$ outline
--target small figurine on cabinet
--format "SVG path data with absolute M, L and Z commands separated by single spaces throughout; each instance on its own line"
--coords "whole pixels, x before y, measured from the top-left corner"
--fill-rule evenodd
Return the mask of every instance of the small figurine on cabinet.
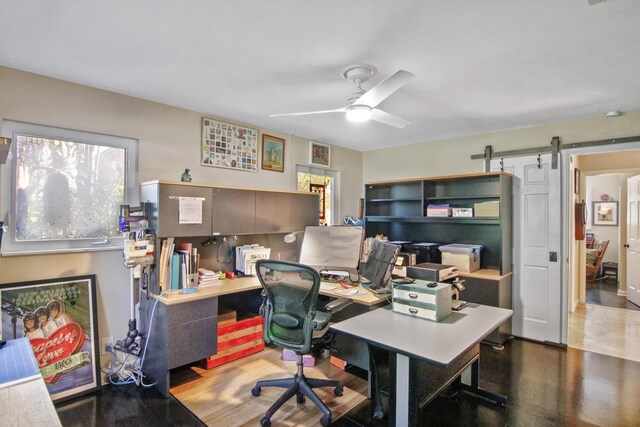
M 192 178 L 189 172 L 190 172 L 190 169 L 186 168 L 184 172 L 181 176 L 181 181 L 184 182 L 191 182 L 192 180 Z

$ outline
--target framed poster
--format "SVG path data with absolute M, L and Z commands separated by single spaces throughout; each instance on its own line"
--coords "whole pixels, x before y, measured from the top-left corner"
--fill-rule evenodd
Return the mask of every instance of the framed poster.
M 202 155 L 201 164 L 205 166 L 218 167 L 246 171 L 257 172 L 258 156 L 258 134 L 257 130 L 236 125 L 217 121 L 203 116 L 202 121 Z
M 100 387 L 100 370 L 96 304 L 95 275 L 5 284 L 0 285 L 1 316 L 0 317 L 2 336 L 5 340 L 28 337 L 45 383 L 53 401 L 57 402 L 96 390 Z
M 310 141 L 309 162 L 312 165 L 327 167 L 331 166 L 330 165 L 330 146 L 328 145 Z
M 618 226 L 618 202 L 606 201 L 608 202 L 593 202 L 593 211 L 594 215 L 593 220 L 593 225 L 605 225 Z
M 285 141 L 284 139 L 262 134 L 262 169 L 280 172 L 284 172 L 284 149 Z

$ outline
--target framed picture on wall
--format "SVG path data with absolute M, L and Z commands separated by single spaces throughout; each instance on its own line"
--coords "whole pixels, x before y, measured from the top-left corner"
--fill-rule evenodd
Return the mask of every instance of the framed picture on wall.
M 207 117 L 202 117 L 202 152 L 201 165 L 206 166 L 225 168 L 253 172 L 257 172 L 258 166 L 258 132 L 257 130 L 215 120 Z
M 605 202 L 593 202 L 593 224 L 600 226 L 618 226 L 618 202 L 612 201 L 607 201 Z
M 95 275 L 83 276 L 4 284 L 0 285 L 0 299 L 2 306 L 0 325 L 3 339 L 7 340 L 28 337 L 42 376 L 53 401 L 59 402 L 96 390 L 100 387 L 100 371 L 96 300 Z
M 312 165 L 318 166 L 329 167 L 330 165 L 330 146 L 328 145 L 310 141 L 309 162 Z
M 284 172 L 284 155 L 285 141 L 284 139 L 262 134 L 262 169 L 280 172 Z

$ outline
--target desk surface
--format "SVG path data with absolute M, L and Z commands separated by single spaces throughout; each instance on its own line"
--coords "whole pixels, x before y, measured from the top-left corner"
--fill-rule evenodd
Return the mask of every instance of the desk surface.
M 512 316 L 511 310 L 470 303 L 463 310 L 456 312 L 439 322 L 435 322 L 393 312 L 390 306 L 377 309 L 331 325 L 332 329 L 374 345 L 411 357 L 417 357 L 437 366 L 447 366 L 463 353 L 479 342 L 498 326 Z
M 8 341 L 5 347 L 0 350 L 0 365 L 6 369 L 5 381 L 0 386 L 0 422 L 2 426 L 13 427 L 40 426 L 61 426 L 60 422 L 46 386 L 42 378 L 32 350 L 27 337 Z
M 256 276 L 223 280 L 218 284 L 197 288 L 196 292 L 192 294 L 184 294 L 180 291 L 165 292 L 162 296 L 153 296 L 163 303 L 168 305 L 181 303 L 247 291 L 261 289 L 260 281 Z M 382 295 L 377 295 L 366 289 L 359 286 L 358 288 L 366 290 L 366 294 L 349 296 L 341 295 L 335 292 L 341 289 L 338 284 L 334 290 L 320 290 L 321 295 L 337 298 L 341 298 L 345 297 L 350 298 L 355 302 L 359 304 L 371 306 L 378 304 L 386 300 L 386 296 Z

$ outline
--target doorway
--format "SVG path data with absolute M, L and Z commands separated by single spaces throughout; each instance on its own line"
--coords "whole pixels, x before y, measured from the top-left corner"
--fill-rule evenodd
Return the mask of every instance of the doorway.
M 574 155 L 569 158 L 571 183 L 567 192 L 570 206 L 583 201 L 586 207 L 584 226 L 587 238 L 581 241 L 574 228 L 580 222 L 578 210 L 569 209 L 569 271 L 567 345 L 572 347 L 640 362 L 640 336 L 636 336 L 640 326 L 640 308 L 626 300 L 626 275 L 627 265 L 625 244 L 627 240 L 627 178 L 640 174 L 640 150 L 625 150 Z

